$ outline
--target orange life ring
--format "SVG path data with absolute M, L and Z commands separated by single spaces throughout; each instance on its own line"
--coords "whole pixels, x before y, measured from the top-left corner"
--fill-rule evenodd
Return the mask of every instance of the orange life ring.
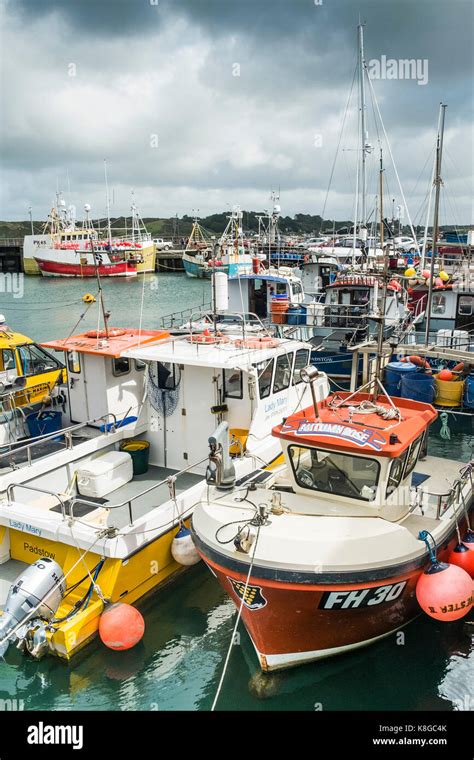
M 229 338 L 223 335 L 219 331 L 215 334 L 211 334 L 208 329 L 201 333 L 192 334 L 187 337 L 187 339 L 189 342 L 201 344 L 212 345 L 218 343 L 225 343 L 229 342 Z
M 236 347 L 242 348 L 259 349 L 276 348 L 279 344 L 278 340 L 271 337 L 265 337 L 261 337 L 249 338 L 241 340 L 237 340 L 235 343 Z
M 408 357 L 409 361 L 417 366 L 422 367 L 426 369 L 431 371 L 431 366 L 427 360 L 423 360 L 420 356 L 413 355 Z
M 394 279 L 390 280 L 387 286 L 387 289 L 397 292 L 400 292 L 402 288 L 401 284 L 397 281 L 397 280 Z
M 86 332 L 86 337 L 91 338 L 113 338 L 120 337 L 126 334 L 126 330 L 119 328 L 112 328 L 108 330 L 108 336 L 105 330 L 101 329 L 102 330 L 90 330 Z

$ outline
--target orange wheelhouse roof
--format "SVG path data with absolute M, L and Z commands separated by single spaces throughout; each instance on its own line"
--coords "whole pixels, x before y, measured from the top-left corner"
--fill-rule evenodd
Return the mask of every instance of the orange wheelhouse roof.
M 368 454 L 384 457 L 399 457 L 414 440 L 418 438 L 437 417 L 437 412 L 431 405 L 407 399 L 396 398 L 392 400 L 400 415 L 388 420 L 376 411 L 362 411 L 361 402 L 373 401 L 373 394 L 363 393 L 357 394 L 339 393 L 329 397 L 318 404 L 319 417 L 315 416 L 314 408 L 310 407 L 289 417 L 281 424 L 272 429 L 273 435 L 299 445 L 303 444 L 321 448 L 357 454 Z M 376 403 L 378 410 L 389 412 L 393 408 L 384 394 L 380 394 Z
M 81 353 L 114 357 L 118 357 L 126 350 L 156 341 L 168 339 L 170 335 L 167 331 L 157 330 L 150 330 L 126 329 L 109 327 L 109 338 L 107 339 L 103 330 L 98 331 L 92 330 L 64 339 L 54 340 L 42 343 L 42 347 L 53 349 L 57 351 L 75 351 Z

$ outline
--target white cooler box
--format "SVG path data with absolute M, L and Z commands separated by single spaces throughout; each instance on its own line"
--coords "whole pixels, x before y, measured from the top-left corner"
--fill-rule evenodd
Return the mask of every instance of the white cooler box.
M 87 497 L 94 497 L 99 498 L 117 489 L 134 478 L 133 477 L 133 466 L 132 457 L 127 452 L 111 451 L 91 461 L 82 468 L 78 470 L 77 477 L 77 485 L 80 495 Z

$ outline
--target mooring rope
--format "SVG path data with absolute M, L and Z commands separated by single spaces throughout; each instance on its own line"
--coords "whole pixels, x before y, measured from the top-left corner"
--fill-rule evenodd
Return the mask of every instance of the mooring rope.
M 239 624 L 246 594 L 254 562 L 259 536 L 261 526 L 258 525 L 254 547 L 251 560 L 249 567 L 240 605 L 234 627 L 232 633 L 231 638 L 218 687 L 211 707 L 211 711 L 215 710 L 218 701 L 225 677 L 238 625 Z

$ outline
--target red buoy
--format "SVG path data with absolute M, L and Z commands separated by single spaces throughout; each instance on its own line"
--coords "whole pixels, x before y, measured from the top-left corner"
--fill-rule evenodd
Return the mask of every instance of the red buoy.
M 137 609 L 130 605 L 123 603 L 117 603 L 106 607 L 100 618 L 99 625 L 99 634 L 102 641 L 107 647 L 113 650 L 119 651 L 131 649 L 142 639 L 145 629 L 145 625 L 143 617 Z
M 422 609 L 432 618 L 443 621 L 451 621 L 456 620 L 466 615 L 473 606 L 473 581 L 465 570 L 455 565 L 436 562 L 421 574 L 418 580 L 416 588 L 416 597 Z
M 462 543 L 458 543 L 448 556 L 447 560 L 449 564 L 456 565 L 464 570 L 474 579 L 474 551 L 470 551 L 466 545 Z

